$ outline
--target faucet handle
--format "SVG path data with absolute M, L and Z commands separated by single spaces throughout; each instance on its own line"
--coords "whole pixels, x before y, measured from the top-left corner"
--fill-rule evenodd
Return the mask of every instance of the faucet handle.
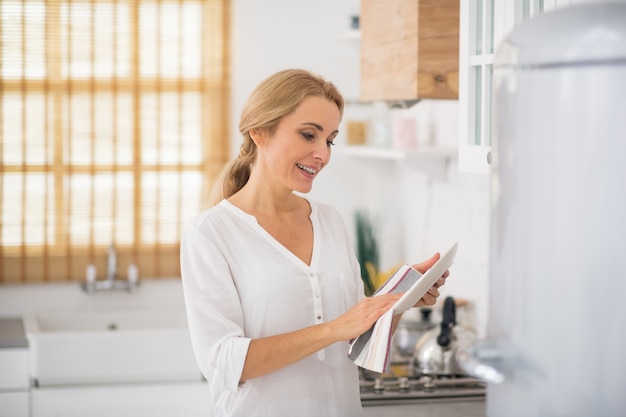
M 96 281 L 97 273 L 95 265 L 89 264 L 86 269 L 86 278 L 85 282 L 81 283 L 81 286 L 84 291 L 88 293 L 93 293 L 95 290 L 97 285 Z
M 134 264 L 130 264 L 127 269 L 127 280 L 132 284 L 136 284 L 138 281 L 138 269 L 136 265 Z
M 136 265 L 134 264 L 130 264 L 127 269 L 127 279 L 128 291 L 133 291 L 137 288 L 138 284 L 138 269 Z
M 117 274 L 117 255 L 113 243 L 111 243 L 108 249 L 107 264 L 107 266 L 108 270 L 107 275 L 109 279 L 114 279 Z
M 96 283 L 95 282 L 97 278 L 97 273 L 96 266 L 93 264 L 89 264 L 86 269 L 86 282 L 90 284 Z

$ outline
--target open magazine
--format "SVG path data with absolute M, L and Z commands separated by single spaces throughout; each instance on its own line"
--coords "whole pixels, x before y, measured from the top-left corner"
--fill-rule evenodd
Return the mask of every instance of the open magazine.
M 402 265 L 372 296 L 391 293 L 403 293 L 402 297 L 394 303 L 393 307 L 380 317 L 368 331 L 350 341 L 348 356 L 354 363 L 366 369 L 377 372 L 389 372 L 393 316 L 402 313 L 415 305 L 435 282 L 439 279 L 452 264 L 457 253 L 458 241 L 440 257 L 440 259 L 428 270 L 422 274 L 408 265 Z

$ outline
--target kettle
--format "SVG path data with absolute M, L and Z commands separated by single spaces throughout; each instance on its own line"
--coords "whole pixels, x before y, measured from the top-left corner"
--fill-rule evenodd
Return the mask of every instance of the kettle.
M 432 312 L 431 308 L 423 307 L 419 309 L 421 318 L 420 320 L 413 320 L 402 318 L 399 322 L 393 338 L 394 346 L 400 356 L 407 359 L 412 358 L 416 344 L 420 337 L 427 331 L 437 326 L 430 318 Z
M 476 333 L 456 323 L 456 303 L 453 297 L 448 296 L 444 301 L 441 325 L 424 333 L 419 339 L 416 344 L 412 363 L 414 373 L 429 374 L 459 375 L 465 373 L 457 362 L 455 357 L 456 352 L 459 348 L 473 343 L 476 339 Z

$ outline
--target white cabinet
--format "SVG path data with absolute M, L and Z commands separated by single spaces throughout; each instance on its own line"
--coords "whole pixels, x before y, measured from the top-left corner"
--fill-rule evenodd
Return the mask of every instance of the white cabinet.
M 26 391 L 18 391 L 12 392 L 8 391 L 0 392 L 0 417 L 29 417 L 29 393 Z
M 32 389 L 32 417 L 56 417 L 60 416 L 93 417 L 200 417 L 210 415 L 210 404 L 208 388 L 207 384 L 202 382 L 182 382 L 178 383 L 131 384 L 56 387 L 36 389 Z
M 3 372 L 0 372 L 0 392 L 7 390 L 28 389 L 29 385 L 28 370 L 28 348 L 2 348 L 0 351 L 0 368 Z
M 459 133 L 459 170 L 466 172 L 489 173 L 491 160 L 491 146 L 492 82 L 494 52 L 501 42 L 516 25 L 525 19 L 546 11 L 571 4 L 576 0 L 460 0 L 459 106 L 460 110 Z
M 29 417 L 29 389 L 28 366 L 28 348 L 2 348 L 0 351 L 0 417 Z

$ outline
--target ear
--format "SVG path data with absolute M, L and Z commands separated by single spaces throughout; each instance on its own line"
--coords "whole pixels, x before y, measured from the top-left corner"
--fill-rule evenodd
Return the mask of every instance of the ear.
M 252 140 L 256 145 L 257 147 L 261 146 L 265 143 L 266 139 L 265 129 L 255 128 L 249 131 L 249 134 Z

